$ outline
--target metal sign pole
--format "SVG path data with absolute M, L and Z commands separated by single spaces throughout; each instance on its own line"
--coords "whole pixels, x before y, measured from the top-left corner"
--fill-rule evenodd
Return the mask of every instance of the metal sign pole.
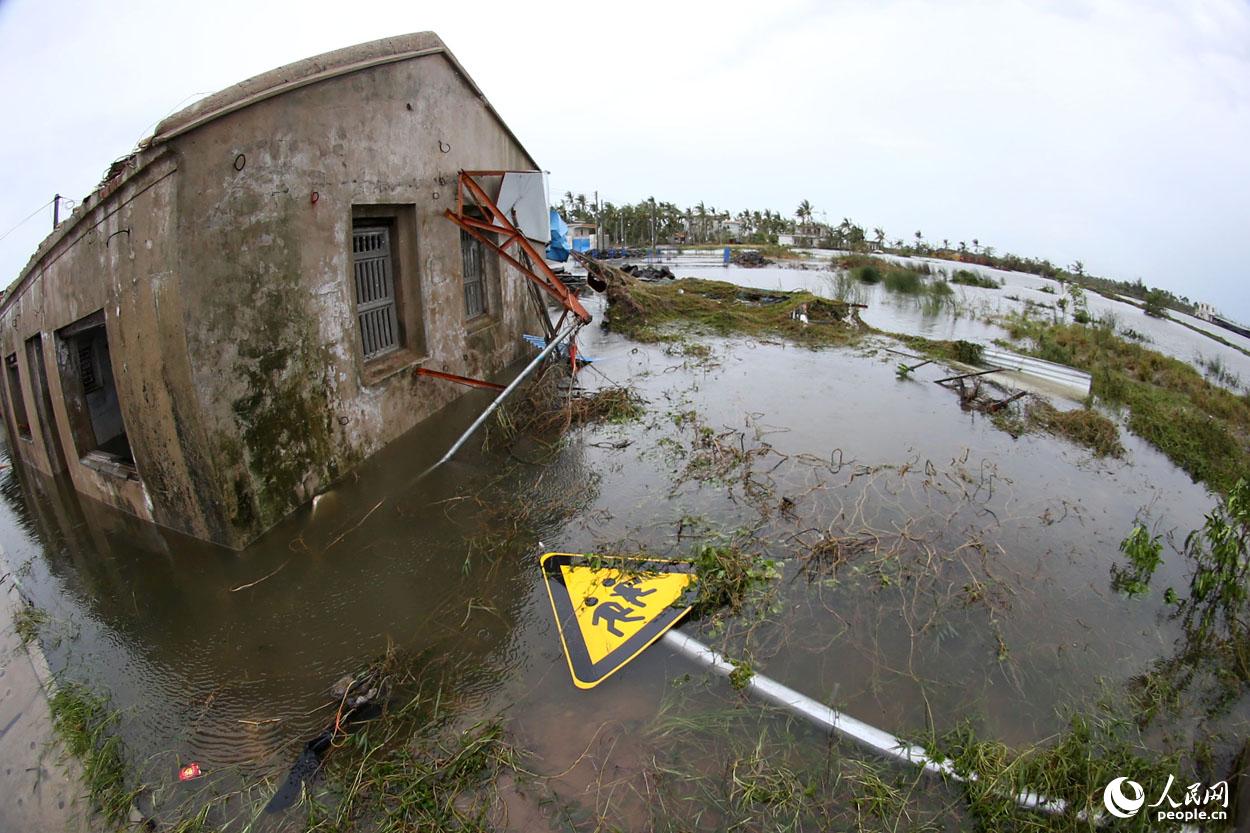
M 560 345 L 579 330 L 582 323 L 578 322 L 552 339 L 542 351 L 505 387 L 491 404 L 470 426 L 451 447 L 444 456 L 431 466 L 422 476 L 448 461 L 503 402 L 542 362 L 551 353 Z

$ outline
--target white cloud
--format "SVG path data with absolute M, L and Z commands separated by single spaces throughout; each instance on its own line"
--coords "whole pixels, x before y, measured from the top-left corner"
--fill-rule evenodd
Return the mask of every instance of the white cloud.
M 386 34 L 432 28 L 442 35 L 534 155 L 553 172 L 553 190 L 593 191 L 618 202 L 653 196 L 678 202 L 790 210 L 804 197 L 833 217 L 849 216 L 902 238 L 921 228 L 931 239 L 972 240 L 1065 262 L 1081 257 L 1093 271 L 1156 284 L 1215 301 L 1237 316 L 1250 319 L 1250 292 L 1239 250 L 1250 232 L 1250 7 L 1238 0 L 1121 2 L 798 2 L 689 4 L 563 5 L 370 3 L 368 14 L 340 3 L 256 4 L 227 0 L 189 12 L 169 3 L 61 5 L 11 0 L 0 3 L 0 52 L 5 84 L 0 232 L 58 191 L 81 197 L 105 167 L 190 94 L 207 92 L 291 60 Z M 11 279 L 46 231 L 46 221 L 0 242 L 0 270 Z

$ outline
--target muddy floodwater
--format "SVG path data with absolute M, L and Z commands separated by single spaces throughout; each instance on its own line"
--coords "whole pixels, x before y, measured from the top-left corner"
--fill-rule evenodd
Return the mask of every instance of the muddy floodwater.
M 227 552 L 140 523 L 82 499 L 64 485 L 12 467 L 3 471 L 0 544 L 26 595 L 49 616 L 40 638 L 54 672 L 108 696 L 141 779 L 167 802 L 283 776 L 301 745 L 325 727 L 329 686 L 388 648 L 449 659 L 448 690 L 469 714 L 498 716 L 566 810 L 514 814 L 505 825 L 518 829 L 593 827 L 595 817 L 635 830 L 653 813 L 644 761 L 714 767 L 707 747 L 689 747 L 655 727 L 717 713 L 768 714 L 659 643 L 592 692 L 572 686 L 537 564 L 543 552 L 634 552 L 681 558 L 702 544 L 737 541 L 776 560 L 778 573 L 767 608 L 719 623 L 688 621 L 682 628 L 799 691 L 891 732 L 907 736 L 968 721 L 984 736 L 1018 746 L 1043 741 L 1090 704 L 1169 653 L 1178 635 L 1158 594 L 1132 601 L 1112 591 L 1108 577 L 1121 541 L 1135 521 L 1180 537 L 1200 524 L 1215 498 L 1157 451 L 1123 430 L 1124 458 L 1104 459 L 1047 434 L 1012 438 L 933 383 L 945 370 L 935 364 L 899 381 L 888 342 L 818 351 L 732 337 L 643 346 L 606 331 L 596 322 L 582 334 L 581 350 L 596 359 L 582 385 L 628 384 L 647 402 L 641 420 L 575 429 L 562 443 L 504 446 L 479 436 L 451 463 L 420 478 L 490 399 L 476 391 L 409 435 L 242 553 Z M 866 298 L 865 320 L 883 330 L 985 340 L 1002 334 L 976 314 L 927 313 L 877 287 Z M 1182 359 L 1222 352 L 1235 371 L 1250 379 L 1247 357 L 1174 325 L 1157 325 L 1134 308 L 1093 297 Z M 694 266 L 682 273 L 828 295 L 831 273 L 785 269 L 733 270 Z M 1046 297 L 1017 275 L 1005 290 L 955 289 L 973 303 L 999 305 L 1005 293 Z M 1180 584 L 1185 575 L 1176 540 L 1165 546 L 1159 585 Z M 824 756 L 827 740 L 813 730 L 794 728 L 795 755 Z M 176 767 L 197 761 L 209 777 L 180 786 Z M 816 545 L 841 540 L 833 558 Z M 597 320 L 605 313 L 599 297 L 589 300 Z

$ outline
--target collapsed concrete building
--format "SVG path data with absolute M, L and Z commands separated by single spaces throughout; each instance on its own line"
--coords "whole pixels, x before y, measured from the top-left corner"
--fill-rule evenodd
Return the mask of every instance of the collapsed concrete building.
M 540 325 L 541 307 L 514 263 L 487 255 L 489 238 L 448 221 L 461 170 L 538 171 L 538 166 L 436 35 L 422 32 L 347 48 L 276 69 L 213 95 L 162 121 L 135 154 L 113 165 L 101 186 L 49 235 L 0 303 L 4 412 L 14 456 L 47 474 L 68 476 L 77 492 L 157 524 L 232 548 L 242 548 L 364 459 L 468 390 L 418 373 L 421 367 L 469 377 L 494 376 L 530 351 L 521 336 Z

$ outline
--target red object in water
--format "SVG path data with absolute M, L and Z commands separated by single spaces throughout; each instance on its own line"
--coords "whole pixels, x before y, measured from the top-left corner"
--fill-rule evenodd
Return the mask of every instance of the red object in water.
M 202 772 L 198 763 L 193 762 L 179 769 L 179 781 L 185 781 L 191 780 L 201 776 Z

